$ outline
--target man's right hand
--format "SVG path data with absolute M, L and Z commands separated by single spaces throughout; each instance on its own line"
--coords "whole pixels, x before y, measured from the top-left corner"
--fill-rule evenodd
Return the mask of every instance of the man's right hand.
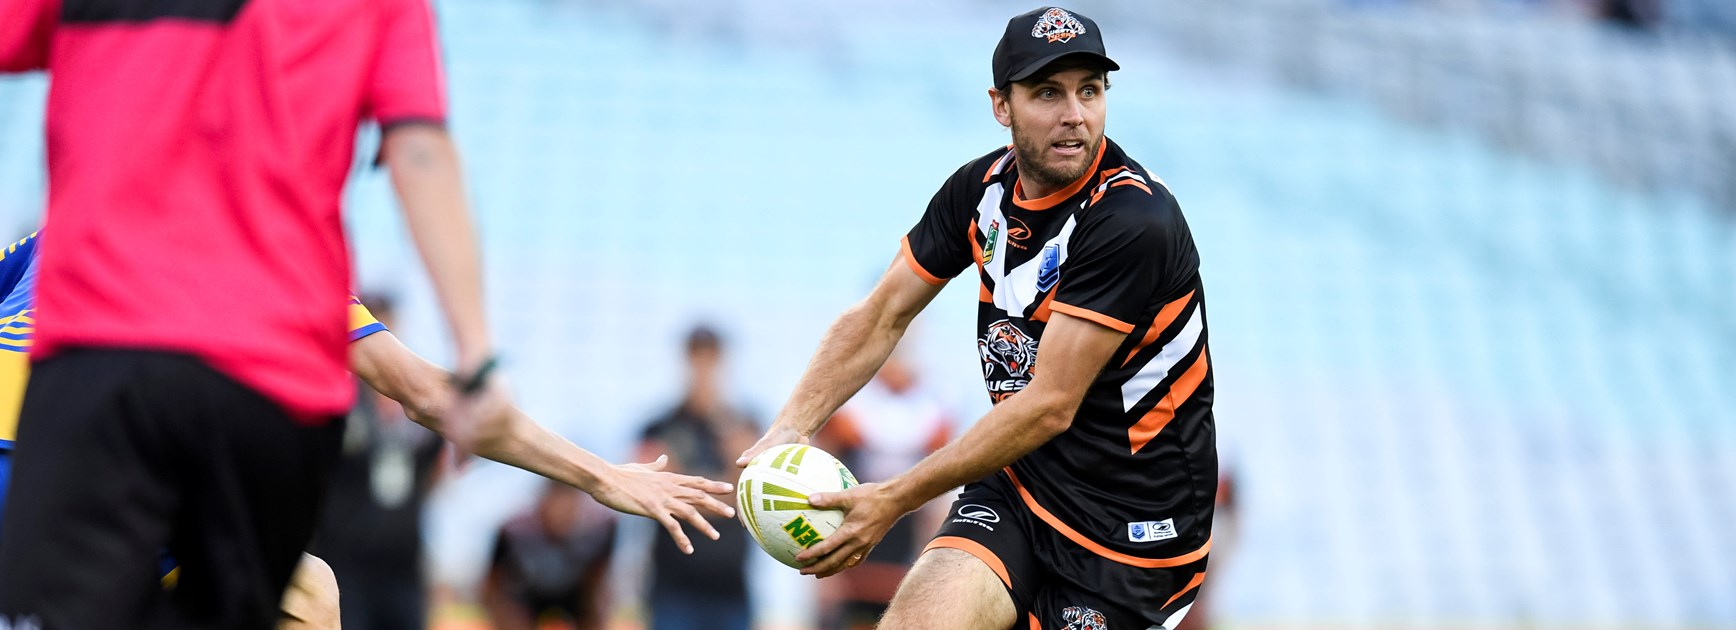
M 669 459 L 664 455 L 649 463 L 617 465 L 609 468 L 593 495 L 600 503 L 619 512 L 651 518 L 663 526 L 684 554 L 693 554 L 693 545 L 681 527 L 681 521 L 685 521 L 715 541 L 720 534 L 705 518 L 704 512 L 727 518 L 735 516 L 734 508 L 710 495 L 726 495 L 733 492 L 733 485 L 700 477 L 664 472 Z
M 810 443 L 810 438 L 793 429 L 779 423 L 773 426 L 759 441 L 742 453 L 735 462 L 737 467 L 745 468 L 752 459 L 760 453 L 773 447 L 786 444 L 806 444 Z

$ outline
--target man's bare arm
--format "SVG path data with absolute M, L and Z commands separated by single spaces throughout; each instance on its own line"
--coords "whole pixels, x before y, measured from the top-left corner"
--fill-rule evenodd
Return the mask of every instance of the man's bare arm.
M 388 129 L 382 141 L 382 158 L 391 175 L 410 233 L 423 260 L 451 330 L 458 353 L 458 367 L 462 371 L 474 368 L 492 352 L 484 313 L 480 258 L 474 226 L 465 193 L 457 150 L 446 130 L 434 125 L 408 124 Z
M 693 548 L 676 521 L 683 520 L 716 540 L 718 532 L 704 520 L 701 510 L 722 516 L 733 516 L 733 508 L 708 495 L 730 493 L 730 484 L 663 472 L 663 458 L 648 464 L 613 465 L 545 428 L 515 406 L 507 405 L 494 414 L 477 418 L 473 446 L 477 455 L 571 485 L 588 493 L 612 509 L 658 520 L 686 552 Z M 379 332 L 355 341 L 350 346 L 351 370 L 377 391 L 401 403 L 411 418 L 443 436 L 447 427 L 444 422 L 456 400 L 447 372 L 409 350 L 389 332 Z
M 778 444 L 807 441 L 846 401 L 866 384 L 887 360 L 911 322 L 939 292 L 943 286 L 931 285 L 918 276 L 901 260 L 895 260 L 874 289 L 865 299 L 845 311 L 829 328 L 795 389 L 765 436 L 738 459 L 737 466 L 744 466 L 755 454 Z

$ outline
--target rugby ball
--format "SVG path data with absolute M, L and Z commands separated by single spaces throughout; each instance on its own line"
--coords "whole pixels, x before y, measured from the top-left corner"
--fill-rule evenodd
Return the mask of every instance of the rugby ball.
M 808 497 L 815 493 L 839 491 L 859 485 L 852 473 L 835 457 L 811 445 L 788 444 L 771 448 L 755 456 L 746 467 L 737 484 L 737 516 L 759 546 L 774 559 L 793 568 L 801 568 L 795 556 L 833 533 L 843 523 L 843 511 L 815 508 L 808 503 Z

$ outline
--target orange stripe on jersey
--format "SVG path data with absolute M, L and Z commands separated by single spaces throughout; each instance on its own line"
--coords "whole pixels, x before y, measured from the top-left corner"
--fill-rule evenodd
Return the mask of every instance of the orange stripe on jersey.
M 976 557 L 986 565 L 1001 579 L 1008 589 L 1012 588 L 1009 574 L 1004 564 L 994 553 L 978 542 L 966 538 L 955 536 L 942 536 L 934 539 L 925 547 L 923 551 L 940 548 L 948 548 L 966 552 Z
M 1033 314 L 1032 319 L 1036 321 L 1047 322 L 1050 318 L 1052 307 L 1056 293 L 1055 291 L 1050 291 Z
M 1029 630 L 1043 630 L 1040 622 L 1034 613 L 1028 613 Z
M 1133 185 L 1143 190 L 1148 194 L 1152 194 L 1152 191 L 1145 184 L 1133 179 L 1124 179 L 1111 184 L 1110 188 L 1126 185 Z
M 1045 210 L 1053 207 L 1070 198 L 1085 188 L 1088 183 L 1093 179 L 1092 173 L 1097 169 L 1108 143 L 1100 142 L 1099 147 L 1091 165 L 1079 178 L 1066 187 L 1040 199 L 1032 200 L 1023 199 L 1022 185 L 1021 181 L 1015 181 L 1012 198 L 1013 203 L 1018 207 L 1029 210 Z
M 1135 424 L 1127 430 L 1132 453 L 1136 454 L 1147 444 L 1158 435 L 1173 418 L 1176 408 L 1182 402 L 1187 400 L 1202 383 L 1209 369 L 1204 348 L 1194 362 L 1171 387 L 1169 392 Z
M 909 243 L 908 235 L 901 240 L 901 255 L 905 260 L 910 268 L 923 280 L 930 285 L 939 286 L 945 284 L 947 280 L 938 277 L 930 273 L 925 269 L 921 265 L 916 259 Z
M 987 287 L 985 283 L 979 283 L 979 301 L 985 303 L 993 303 L 993 296 Z
M 1184 595 L 1199 586 L 1205 578 L 1206 572 L 1200 572 L 1195 574 L 1184 588 L 1178 591 L 1161 606 L 1160 609 L 1168 607 Z
M 1130 167 L 1124 166 L 1114 168 L 1102 171 L 1099 176 L 1100 180 L 1106 181 L 1110 177 L 1125 171 L 1131 171 Z
M 982 246 L 977 240 L 976 236 L 977 232 L 977 226 L 974 222 L 966 225 L 966 235 L 967 241 L 971 243 L 974 262 L 980 267 L 984 264 L 984 258 Z
M 1092 321 L 1123 333 L 1130 333 L 1135 327 L 1131 324 L 1097 312 L 1060 302 L 1054 302 L 1049 306 L 1053 311 Z
M 1129 353 L 1122 364 L 1123 368 L 1137 355 L 1157 339 L 1159 335 L 1171 325 L 1192 299 L 1195 292 L 1191 291 L 1182 297 L 1165 305 L 1157 314 L 1147 332 L 1139 343 Z
M 1089 539 L 1061 521 L 1040 505 L 1022 484 L 1012 469 L 1008 467 L 1003 469 L 1026 505 L 1030 508 L 1033 513 L 1055 530 L 1082 547 L 1102 557 L 1125 565 L 1143 568 L 1168 568 L 1190 564 L 1204 558 L 1210 551 L 1212 544 L 1210 537 L 1199 549 L 1181 556 L 1157 559 L 1143 558 L 1122 553 L 1109 549 Z

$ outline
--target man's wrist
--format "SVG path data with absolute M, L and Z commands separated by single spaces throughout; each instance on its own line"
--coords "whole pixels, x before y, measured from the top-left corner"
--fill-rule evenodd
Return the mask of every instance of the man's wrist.
M 913 483 L 907 473 L 894 477 L 881 485 L 880 490 L 883 496 L 896 506 L 901 514 L 906 514 L 914 511 L 927 502 L 930 497 L 919 497 L 920 490 L 916 488 L 919 484 Z
M 489 355 L 478 363 L 454 374 L 452 378 L 453 385 L 461 395 L 470 396 L 479 393 L 498 369 L 500 360 L 498 355 Z
M 794 433 L 801 438 L 810 438 L 818 430 L 810 428 L 806 429 L 800 426 L 798 422 L 785 418 L 781 418 L 773 423 L 772 428 L 770 432 L 774 433 L 784 431 Z

